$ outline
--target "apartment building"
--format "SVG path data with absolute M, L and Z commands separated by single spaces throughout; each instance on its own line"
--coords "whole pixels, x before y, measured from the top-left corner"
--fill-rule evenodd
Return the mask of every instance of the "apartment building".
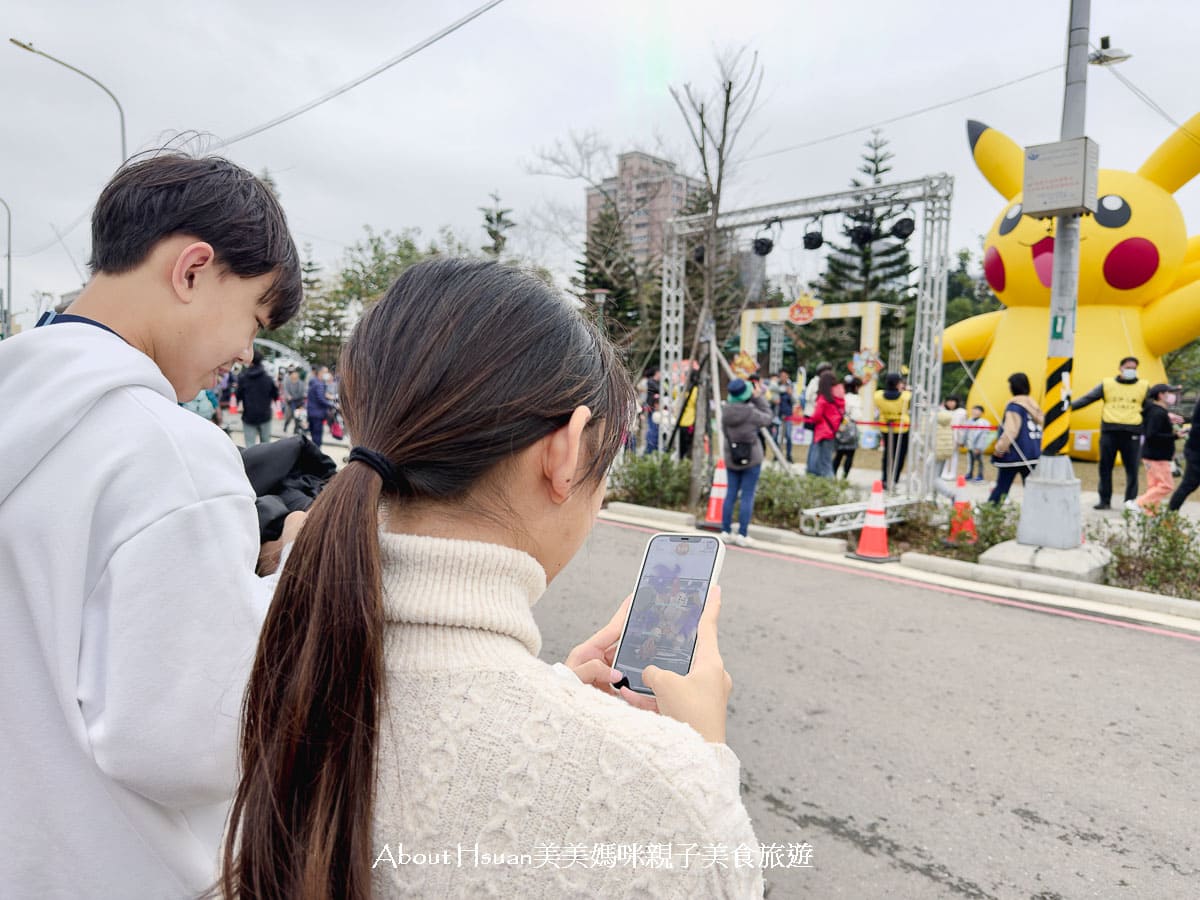
M 606 202 L 614 201 L 636 262 L 640 267 L 660 257 L 662 252 L 664 223 L 681 211 L 691 194 L 700 190 L 704 183 L 678 172 L 674 163 L 643 152 L 636 151 L 619 154 L 617 174 L 604 180 L 599 188 L 590 186 L 587 190 L 587 224 L 589 233 Z

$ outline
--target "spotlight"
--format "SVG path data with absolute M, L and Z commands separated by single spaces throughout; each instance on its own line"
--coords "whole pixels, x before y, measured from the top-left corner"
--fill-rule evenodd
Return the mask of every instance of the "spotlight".
M 905 217 L 896 221 L 891 227 L 890 232 L 893 237 L 903 240 L 911 236 L 915 229 L 915 223 L 913 217 Z
M 823 244 L 823 234 L 819 231 L 811 231 L 803 234 L 803 245 L 806 250 L 818 250 Z
M 861 247 L 865 247 L 871 243 L 875 238 L 874 230 L 871 226 L 865 225 L 857 225 L 849 230 L 849 238 L 854 245 Z
M 768 237 L 758 237 L 753 240 L 752 248 L 755 255 L 764 257 L 768 255 L 772 252 L 774 245 L 772 240 Z

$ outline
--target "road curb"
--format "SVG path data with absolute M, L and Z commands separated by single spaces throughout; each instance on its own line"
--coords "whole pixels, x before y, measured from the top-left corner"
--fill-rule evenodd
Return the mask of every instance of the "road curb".
M 604 509 L 605 518 L 612 520 L 661 528 L 665 530 L 672 528 L 690 530 L 697 529 L 696 517 L 687 513 L 622 502 L 611 502 Z M 751 525 L 749 529 L 749 537 L 755 541 L 804 549 L 819 553 L 839 555 L 846 551 L 846 543 L 844 539 L 811 536 L 767 526 Z
M 910 551 L 902 554 L 899 562 L 884 566 L 861 563 L 845 558 L 845 542 L 840 539 L 812 537 L 764 526 L 751 526 L 750 537 L 788 554 L 821 558 L 847 567 L 901 573 L 908 568 L 910 577 L 918 577 L 921 572 L 981 585 L 985 584 L 1086 603 L 1102 604 L 1115 610 L 1126 609 L 1133 618 L 1139 613 L 1178 617 L 1190 621 L 1200 621 L 1200 602 L 1153 594 L 1146 592 L 1070 580 L 1055 576 L 978 564 Z M 694 529 L 694 517 L 685 513 L 619 502 L 609 504 L 599 515 L 605 520 L 661 530 Z M 1181 621 L 1176 627 L 1186 628 Z
M 1200 602 L 1170 597 L 1134 590 L 1067 579 L 1043 574 L 974 563 L 910 551 L 902 554 L 901 564 L 908 567 L 967 580 L 1120 606 L 1138 610 L 1200 620 Z

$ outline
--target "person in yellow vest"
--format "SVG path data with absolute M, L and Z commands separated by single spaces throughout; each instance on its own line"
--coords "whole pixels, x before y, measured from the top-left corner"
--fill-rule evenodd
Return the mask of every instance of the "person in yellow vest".
M 878 421 L 882 423 L 881 430 L 882 462 L 882 480 L 884 489 L 897 480 L 903 471 L 908 449 L 910 418 L 911 392 L 906 389 L 901 375 L 897 373 L 888 373 L 885 379 L 885 388 L 875 391 L 874 400 L 878 413 Z
M 1071 410 L 1083 408 L 1099 400 L 1104 402 L 1101 416 L 1098 502 L 1094 508 L 1098 510 L 1111 509 L 1112 475 L 1117 453 L 1121 454 L 1126 474 L 1125 501 L 1133 501 L 1138 495 L 1138 467 L 1143 419 L 1143 406 L 1149 386 L 1149 382 L 1138 378 L 1137 369 L 1140 361 L 1132 355 L 1121 359 L 1119 376 L 1104 378 L 1103 382 L 1071 404 Z
M 696 417 L 696 402 L 699 392 L 698 388 L 690 391 L 687 401 L 680 417 L 679 426 L 679 459 L 686 459 L 690 458 L 693 440 Z

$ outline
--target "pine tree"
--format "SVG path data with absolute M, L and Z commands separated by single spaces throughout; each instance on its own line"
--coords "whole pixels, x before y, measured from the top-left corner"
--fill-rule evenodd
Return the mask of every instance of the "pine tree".
M 909 277 L 917 269 L 910 262 L 907 236 L 899 237 L 892 231 L 899 221 L 913 216 L 907 207 L 888 204 L 864 209 L 846 216 L 841 231 L 844 242 L 831 243 L 825 273 L 810 286 L 817 298 L 826 304 L 862 301 L 873 301 L 902 306 L 905 326 L 905 357 L 911 342 L 912 329 L 915 323 L 915 293 Z M 842 368 L 858 348 L 859 323 L 855 320 L 840 321 L 820 320 L 806 326 L 804 356 L 812 365 L 820 358 Z M 889 164 L 894 155 L 887 150 L 888 141 L 877 128 L 866 142 L 858 171 L 862 177 L 851 178 L 851 187 L 861 188 L 883 184 L 883 178 L 892 168 Z
M 612 202 L 605 202 L 588 233 L 584 256 L 577 264 L 579 273 L 573 282 L 581 299 L 593 313 L 598 323 L 613 342 L 627 348 L 637 339 L 635 334 L 642 320 L 640 297 L 642 282 L 632 249 L 615 206 Z M 596 307 L 593 294 L 598 290 L 607 291 L 602 309 Z
M 499 194 L 497 190 L 489 195 L 493 201 L 493 205 L 489 207 L 480 207 L 479 211 L 483 214 L 484 220 L 483 227 L 490 239 L 490 243 L 482 246 L 482 251 L 498 261 L 507 241 L 505 232 L 515 227 L 516 223 L 507 217 L 513 210 L 502 208 Z

